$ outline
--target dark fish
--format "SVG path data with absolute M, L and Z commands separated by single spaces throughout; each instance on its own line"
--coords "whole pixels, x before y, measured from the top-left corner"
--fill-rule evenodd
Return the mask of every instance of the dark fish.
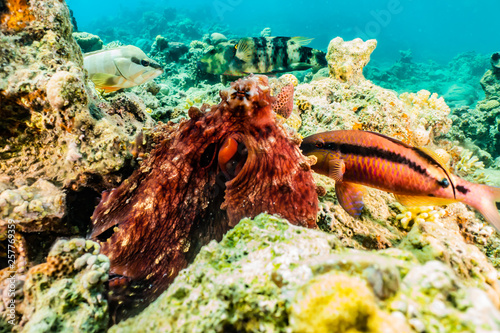
M 265 74 L 303 70 L 311 68 L 315 71 L 327 66 L 326 56 L 324 52 L 305 46 L 313 39 L 309 39 L 302 37 L 247 37 L 235 42 L 235 40 L 219 43 L 202 57 L 199 64 L 200 69 L 212 74 L 220 74 L 238 76 L 242 76 L 250 73 Z

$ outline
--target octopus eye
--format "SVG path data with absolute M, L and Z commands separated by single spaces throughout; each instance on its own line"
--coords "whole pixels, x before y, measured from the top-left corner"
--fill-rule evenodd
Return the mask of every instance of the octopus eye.
M 202 155 L 199 164 L 202 169 L 211 165 L 214 159 L 216 151 L 216 147 L 215 143 L 211 143 L 205 150 Z
M 439 185 L 444 188 L 448 187 L 450 184 L 447 178 L 443 178 L 442 180 L 438 181 Z
M 318 148 L 323 148 L 324 144 L 323 142 L 318 142 L 314 145 Z

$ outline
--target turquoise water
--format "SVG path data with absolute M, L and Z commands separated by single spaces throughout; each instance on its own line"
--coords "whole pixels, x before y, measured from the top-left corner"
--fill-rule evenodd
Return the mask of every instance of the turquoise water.
M 236 36 L 258 36 L 263 28 L 270 27 L 275 36 L 305 36 L 315 38 L 311 46 L 325 51 L 329 41 L 338 35 L 345 39 L 351 39 L 356 37 L 377 39 L 379 44 L 371 59 L 382 60 L 396 60 L 399 56 L 399 50 L 411 49 L 415 59 L 420 61 L 430 59 L 440 62 L 447 62 L 459 53 L 473 51 L 486 54 L 494 52 L 500 43 L 500 35 L 496 26 L 500 3 L 495 0 L 474 1 L 470 0 L 456 1 L 375 0 L 339 1 L 278 1 L 274 2 L 258 0 L 249 2 L 240 0 L 186 1 L 124 1 L 68 0 L 69 5 L 73 11 L 80 30 L 93 33 L 110 29 L 127 31 L 131 37 L 143 38 L 137 30 L 148 29 L 147 12 L 164 13 L 171 16 L 174 11 L 190 18 L 201 33 L 211 33 L 221 29 L 231 32 Z

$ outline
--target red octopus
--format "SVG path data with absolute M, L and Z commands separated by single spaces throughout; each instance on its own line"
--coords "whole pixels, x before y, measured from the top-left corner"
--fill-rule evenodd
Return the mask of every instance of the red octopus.
M 272 105 L 278 101 L 271 96 L 267 77 L 252 75 L 232 83 L 230 89 L 220 92 L 222 101 L 208 111 L 192 108 L 189 113 L 190 118 L 175 128 L 166 124 L 157 129 L 157 144 L 138 169 L 117 188 L 104 194 L 92 217 L 93 227 L 91 238 L 101 243 L 102 252 L 110 258 L 110 303 L 116 321 L 129 316 L 153 300 L 166 289 L 180 271 L 192 261 L 202 246 L 214 239 L 219 241 L 226 231 L 245 217 L 253 217 L 263 212 L 281 215 L 293 224 L 315 228 L 319 201 L 308 161 L 300 152 L 297 140 L 291 140 L 282 126 L 276 123 Z

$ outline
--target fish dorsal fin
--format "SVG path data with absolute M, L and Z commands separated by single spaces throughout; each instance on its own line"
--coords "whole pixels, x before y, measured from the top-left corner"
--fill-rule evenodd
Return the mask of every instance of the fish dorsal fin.
M 246 37 L 248 38 L 243 38 L 239 40 L 238 44 L 236 46 L 237 48 L 236 57 L 244 62 L 248 62 L 252 60 L 254 49 L 253 45 L 254 45 L 253 39 Z
M 329 177 L 333 179 L 337 182 L 341 182 L 343 180 L 343 176 L 345 172 L 345 164 L 343 160 L 341 159 L 331 159 L 328 161 L 329 169 Z
M 457 200 L 451 199 L 433 197 L 423 196 L 418 196 L 406 195 L 394 194 L 396 199 L 403 205 L 408 207 L 431 206 L 438 206 L 445 205 L 457 202 Z
M 417 149 L 423 152 L 428 155 L 438 163 L 439 165 L 440 166 L 448 172 L 450 171 L 444 162 L 441 156 L 440 156 L 432 150 L 428 148 L 424 147 L 417 147 L 414 149 Z
M 295 42 L 296 43 L 300 46 L 305 46 L 309 44 L 314 38 L 310 38 L 306 37 L 297 36 L 295 37 L 290 38 L 290 40 Z
M 365 187 L 361 185 L 351 183 L 341 182 L 336 182 L 335 187 L 337 198 L 340 204 L 347 213 L 354 217 L 360 217 L 361 213 L 364 206 L 363 197 L 366 191 Z
M 419 148 L 414 147 L 415 151 L 419 152 L 424 155 L 425 155 L 431 159 L 434 163 L 436 163 L 439 168 L 441 168 L 446 175 L 447 178 L 452 187 L 454 198 L 456 198 L 455 185 L 452 180 L 450 176 L 451 173 L 445 164 L 440 156 L 430 149 L 421 147 Z
M 118 57 L 113 60 L 114 64 L 121 76 L 128 80 L 130 80 L 129 76 L 131 60 L 127 58 L 123 57 Z
M 120 76 L 104 73 L 97 73 L 91 75 L 90 78 L 94 83 L 97 88 L 108 90 L 111 89 L 110 87 L 117 85 L 119 82 Z M 116 90 L 120 89 L 121 88 L 117 88 Z

